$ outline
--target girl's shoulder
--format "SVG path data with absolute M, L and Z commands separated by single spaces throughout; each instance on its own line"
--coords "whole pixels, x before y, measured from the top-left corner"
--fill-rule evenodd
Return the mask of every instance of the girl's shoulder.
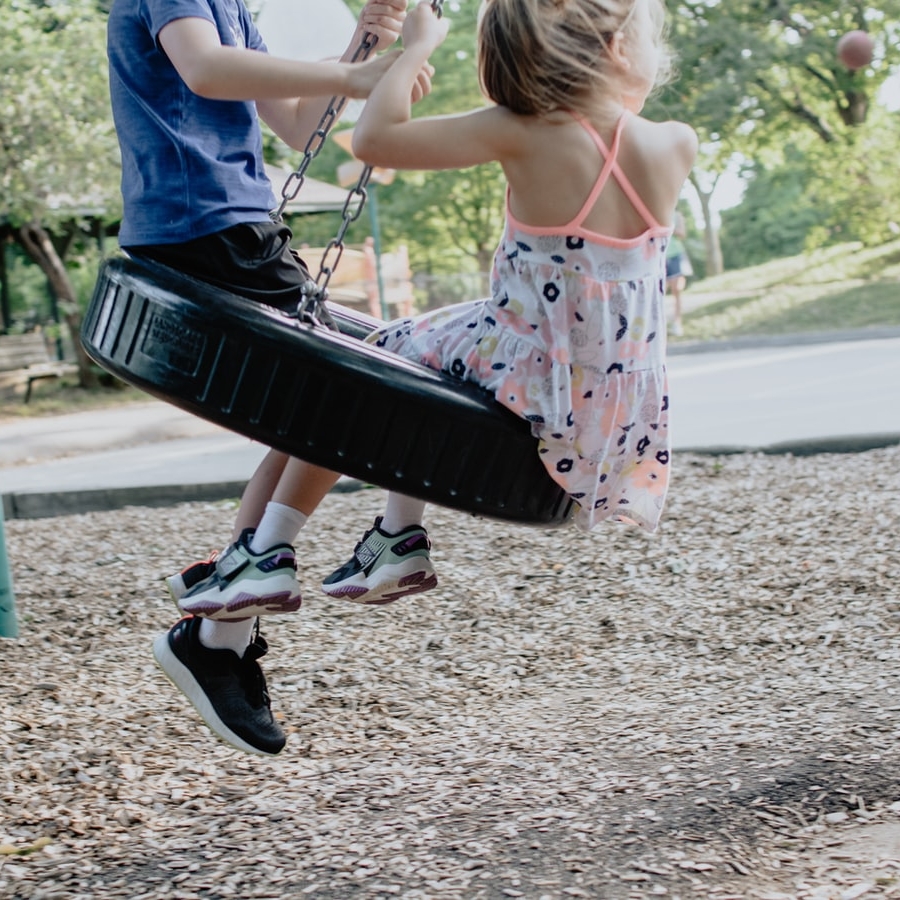
M 689 169 L 695 159 L 698 148 L 698 138 L 695 130 L 688 123 L 672 120 L 658 122 L 638 116 L 633 116 L 628 128 L 632 150 L 648 156 L 680 161 Z
M 657 122 L 637 116 L 632 116 L 622 135 L 622 153 L 649 172 L 668 173 L 679 182 L 687 177 L 696 158 L 699 145 L 696 131 L 685 123 L 672 120 L 665 122 Z
M 695 161 L 698 148 L 698 138 L 693 128 L 681 122 L 674 121 L 656 122 L 634 115 L 625 125 L 620 144 L 619 161 L 631 183 L 658 221 L 669 224 L 679 195 Z

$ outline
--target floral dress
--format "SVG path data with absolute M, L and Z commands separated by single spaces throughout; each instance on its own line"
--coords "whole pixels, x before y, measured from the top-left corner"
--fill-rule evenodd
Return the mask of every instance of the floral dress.
M 491 298 L 459 304 L 388 324 L 369 337 L 370 341 L 402 356 L 484 386 L 502 404 L 530 422 L 541 458 L 553 479 L 578 503 L 574 522 L 587 531 L 606 519 L 630 522 L 652 531 L 657 527 L 668 487 L 670 452 L 664 294 L 666 244 L 672 231 L 655 220 L 615 161 L 625 116 L 619 121 L 610 150 L 588 122 L 579 119 L 605 158 L 601 173 L 579 214 L 567 225 L 543 229 L 518 222 L 507 208 L 506 230 L 494 257 Z M 582 225 L 609 177 L 614 177 L 648 227 L 638 238 L 623 240 L 588 231 Z

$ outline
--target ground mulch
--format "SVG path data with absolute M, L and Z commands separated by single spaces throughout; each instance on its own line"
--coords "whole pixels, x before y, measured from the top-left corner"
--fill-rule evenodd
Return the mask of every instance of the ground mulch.
M 263 661 L 276 711 L 290 735 L 287 749 L 274 760 L 244 755 L 215 740 L 152 662 L 150 640 L 177 618 L 161 578 L 227 540 L 235 505 L 193 503 L 5 523 L 21 636 L 0 644 L 0 895 L 4 898 L 428 898 L 562 900 L 569 898 L 814 898 L 900 897 L 900 446 L 849 455 L 678 457 L 664 524 L 656 535 L 612 523 L 592 534 L 511 526 L 434 508 L 428 518 L 441 585 L 433 592 L 380 609 L 325 598 L 317 583 L 345 558 L 384 500 L 380 489 L 331 495 L 300 537 L 298 558 L 305 599 L 301 613 L 264 622 L 271 651 Z

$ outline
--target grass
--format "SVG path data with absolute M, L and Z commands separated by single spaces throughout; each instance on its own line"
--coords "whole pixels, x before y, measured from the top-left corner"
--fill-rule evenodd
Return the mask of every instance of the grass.
M 7 391 L 0 395 L 0 421 L 5 420 L 49 416 L 147 401 L 151 398 L 144 392 L 120 382 L 90 390 L 79 387 L 75 379 L 67 377 L 57 380 L 49 380 L 35 383 L 29 404 L 23 402 L 24 388 Z
M 782 335 L 804 332 L 842 331 L 881 326 L 900 327 L 900 240 L 873 248 L 864 248 L 858 244 L 845 244 L 801 256 L 777 260 L 755 267 L 727 273 L 690 284 L 685 295 L 688 311 L 684 318 L 685 340 L 724 339 L 756 335 L 761 336 Z
M 800 256 L 771 261 L 763 265 L 730 272 L 690 284 L 685 295 L 688 311 L 684 318 L 684 337 L 671 340 L 704 340 L 814 332 L 843 331 L 874 327 L 900 327 L 900 239 L 874 248 L 865 248 L 858 244 L 844 244 Z M 43 416 L 149 400 L 148 394 L 120 383 L 90 391 L 79 388 L 71 379 L 36 383 L 30 404 L 23 404 L 21 391 L 0 396 L 0 419 Z

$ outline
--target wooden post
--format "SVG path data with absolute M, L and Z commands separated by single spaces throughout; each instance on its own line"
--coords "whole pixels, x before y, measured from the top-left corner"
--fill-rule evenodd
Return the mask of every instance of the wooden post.
M 3 508 L 0 502 L 0 637 L 16 638 L 18 634 L 12 578 L 9 566 L 5 541 Z

